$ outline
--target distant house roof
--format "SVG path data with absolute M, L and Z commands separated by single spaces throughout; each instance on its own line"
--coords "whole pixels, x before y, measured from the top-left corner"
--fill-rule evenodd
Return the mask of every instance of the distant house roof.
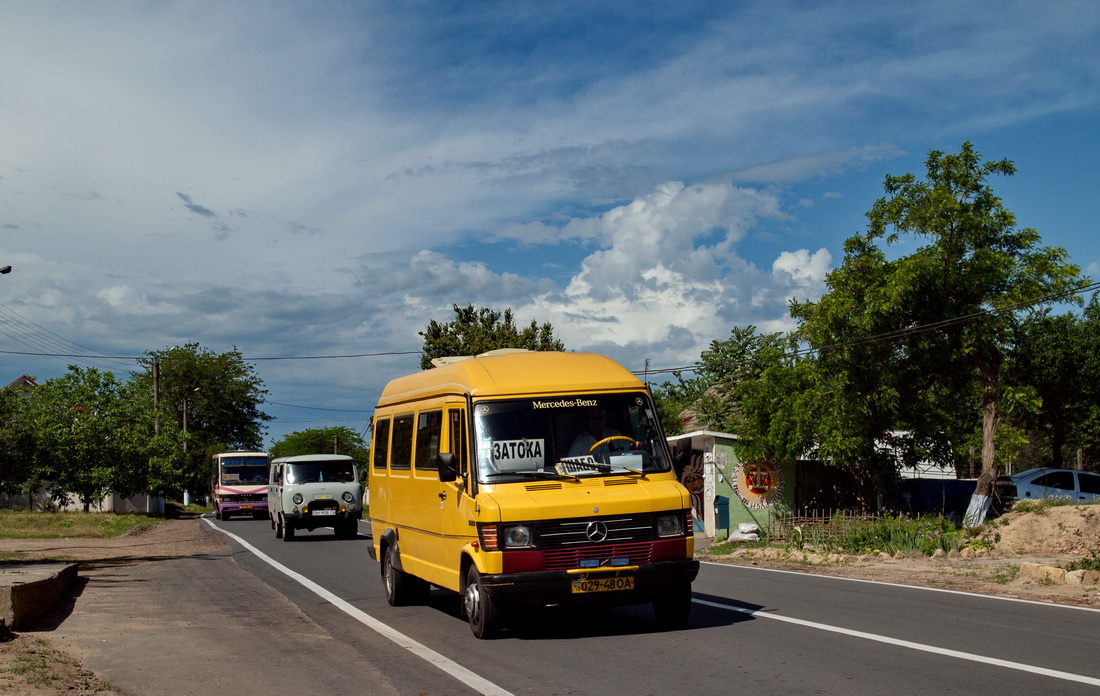
M 39 386 L 37 382 L 32 378 L 25 374 L 8 384 L 5 388 L 22 388 Z

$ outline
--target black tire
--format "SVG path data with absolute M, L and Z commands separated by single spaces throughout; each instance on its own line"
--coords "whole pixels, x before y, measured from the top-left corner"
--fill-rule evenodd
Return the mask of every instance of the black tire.
M 285 522 L 284 519 L 283 532 L 283 540 L 286 542 L 292 541 L 295 536 L 295 529 L 293 525 Z
M 426 601 L 430 587 L 428 583 L 397 568 L 395 562 L 397 551 L 393 545 L 387 547 L 382 564 L 382 578 L 387 601 L 392 606 L 402 606 L 420 604 Z
M 273 520 L 273 526 L 275 530 L 275 537 L 279 539 L 283 538 L 284 533 L 284 529 L 282 519 L 278 517 L 278 519 Z
M 485 591 L 480 581 L 480 574 L 475 566 L 471 563 L 466 576 L 466 585 L 463 595 L 463 611 L 466 615 L 474 636 L 480 639 L 489 639 L 495 637 L 500 633 L 501 619 L 496 603 Z
M 653 600 L 652 604 L 658 623 L 662 629 L 667 630 L 682 629 L 687 625 L 692 607 L 691 585 L 684 585 L 659 596 Z
M 222 514 L 219 508 L 215 506 L 215 517 L 218 521 L 222 519 Z

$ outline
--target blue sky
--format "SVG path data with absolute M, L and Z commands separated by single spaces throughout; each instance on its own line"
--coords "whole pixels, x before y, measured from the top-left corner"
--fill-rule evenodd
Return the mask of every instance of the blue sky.
M 144 352 L 195 341 L 217 352 L 239 348 L 269 388 L 269 441 L 301 428 L 344 425 L 361 430 L 385 381 L 419 367 L 416 354 L 316 360 L 317 356 L 416 352 L 429 319 L 450 320 L 452 304 L 512 308 L 520 323 L 550 322 L 569 349 L 602 351 L 634 370 L 688 365 L 736 325 L 787 330 L 789 299 L 816 299 L 889 174 L 920 173 L 929 150 L 957 151 L 967 139 L 988 159 L 1013 159 L 1018 174 L 991 182 L 1010 210 L 1099 280 L 1100 5 L 1093 2 L 730 2 L 196 2 L 0 2 L 0 262 L 16 268 L 0 284 L 0 379 L 59 377 L 70 362 L 125 373 Z

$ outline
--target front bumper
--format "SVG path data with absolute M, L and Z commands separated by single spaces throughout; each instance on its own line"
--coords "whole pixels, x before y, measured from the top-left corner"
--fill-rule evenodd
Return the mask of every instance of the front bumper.
M 247 502 L 243 503 L 224 501 L 219 504 L 219 508 L 222 514 L 267 514 L 268 508 L 267 502 Z
M 486 575 L 481 577 L 482 588 L 496 601 L 541 605 L 554 604 L 607 603 L 635 604 L 648 601 L 682 585 L 689 585 L 697 576 L 700 564 L 695 559 L 660 561 L 639 565 L 636 570 L 627 571 L 633 576 L 634 589 L 579 593 L 572 592 L 573 581 L 579 573 L 562 570 Z M 591 577 L 605 576 L 606 572 L 592 571 Z
M 337 510 L 334 514 L 315 514 L 311 512 L 306 513 L 289 511 L 284 513 L 284 517 L 287 523 L 293 522 L 295 526 L 304 527 L 317 527 L 330 526 L 336 521 L 346 521 L 350 519 L 358 520 L 362 520 L 362 509 L 358 508 L 354 510 L 341 511 Z

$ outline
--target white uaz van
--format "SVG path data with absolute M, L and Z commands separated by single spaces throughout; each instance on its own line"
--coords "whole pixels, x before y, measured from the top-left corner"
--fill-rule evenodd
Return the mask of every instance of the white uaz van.
M 314 530 L 319 527 L 332 527 L 337 537 L 354 539 L 358 532 L 358 522 L 362 517 L 362 489 L 358 481 L 353 460 L 350 456 L 317 454 L 276 458 L 270 464 L 268 498 L 271 518 L 276 537 L 289 541 L 293 539 L 296 529 Z

